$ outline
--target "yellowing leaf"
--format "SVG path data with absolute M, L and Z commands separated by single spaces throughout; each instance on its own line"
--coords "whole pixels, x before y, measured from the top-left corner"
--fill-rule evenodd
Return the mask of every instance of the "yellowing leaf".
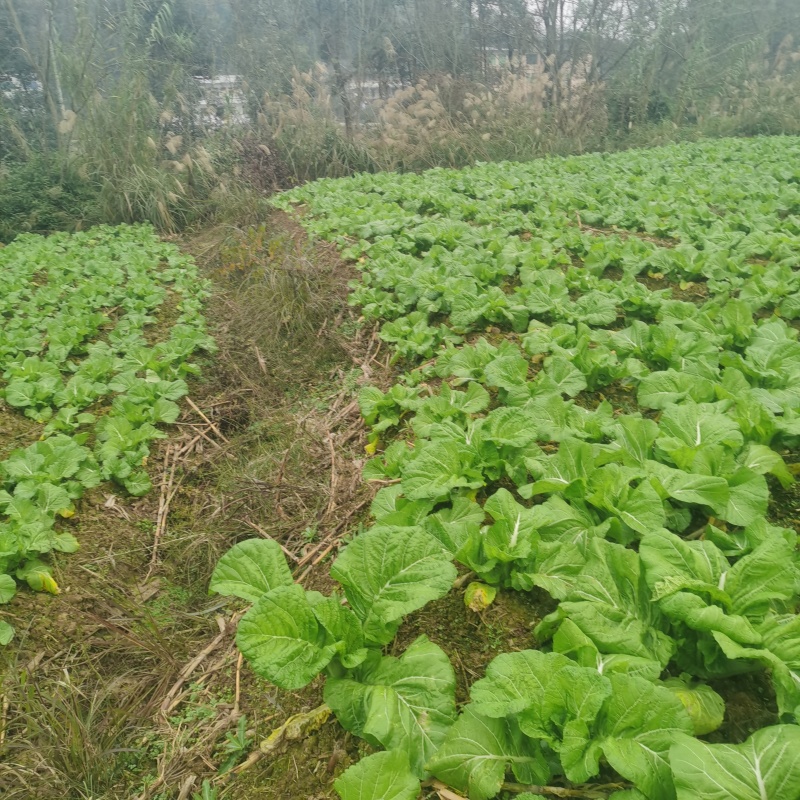
M 483 611 L 490 606 L 496 597 L 497 591 L 495 587 L 479 582 L 473 582 L 468 585 L 464 597 L 464 602 L 467 608 L 476 613 Z
M 260 743 L 259 749 L 265 754 L 269 754 L 288 741 L 295 741 L 305 738 L 321 728 L 327 721 L 332 711 L 325 703 L 308 712 L 302 712 L 292 716 Z
M 46 592 L 55 595 L 60 594 L 60 589 L 55 580 L 50 573 L 43 569 L 29 569 L 24 576 L 27 583 L 34 591 Z

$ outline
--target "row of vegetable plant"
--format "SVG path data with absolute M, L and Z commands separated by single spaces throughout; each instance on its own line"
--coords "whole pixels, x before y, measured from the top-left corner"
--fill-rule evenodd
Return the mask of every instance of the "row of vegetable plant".
M 277 542 L 241 541 L 219 562 L 210 590 L 253 603 L 239 625 L 237 644 L 256 672 L 284 689 L 294 690 L 325 673 L 325 700 L 343 727 L 381 750 L 348 769 L 335 783 L 342 800 L 415 799 L 432 777 L 476 800 L 526 786 L 624 783 L 606 794 L 614 800 L 799 800 L 800 790 L 800 574 L 796 531 L 768 521 L 771 488 L 791 488 L 800 438 L 800 344 L 795 320 L 800 313 L 800 139 L 775 138 L 702 144 L 401 176 L 384 174 L 312 183 L 277 198 L 278 207 L 297 211 L 309 232 L 336 241 L 363 272 L 350 297 L 380 329 L 405 369 L 389 391 L 365 386 L 358 399 L 370 433 L 365 479 L 381 482 L 370 511 L 375 522 L 342 550 L 330 570 L 345 595 L 324 596 L 295 585 Z M 496 590 L 546 590 L 559 604 L 534 630 L 540 649 L 501 654 L 471 688 L 469 704 L 456 708 L 455 674 L 445 651 L 422 635 L 399 657 L 385 654 L 405 616 L 452 590 L 459 564 L 478 578 L 468 589 L 473 608 L 491 602 Z M 775 693 L 775 725 L 756 731 L 742 744 L 718 740 L 725 715 L 724 678 L 766 670 Z
M 10 602 L 20 580 L 34 589 L 57 593 L 59 589 L 44 556 L 51 551 L 74 552 L 79 544 L 65 525 L 85 491 L 113 479 L 131 495 L 144 495 L 152 488 L 146 467 L 152 441 L 166 436 L 157 426 L 178 419 L 178 400 L 187 393 L 186 376 L 200 371 L 190 358 L 198 350 L 213 350 L 213 341 L 207 334 L 201 308 L 210 288 L 199 276 L 195 264 L 174 245 L 162 242 L 149 226 L 100 227 L 84 232 L 49 236 L 21 235 L 0 252 L 0 368 L 4 381 L 2 396 L 6 404 L 38 423 L 38 441 L 10 453 L 0 464 L 0 603 Z M 175 303 L 174 322 L 158 331 L 159 309 L 168 301 Z M 6 644 L 13 635 L 12 625 L 0 619 L 0 643 Z

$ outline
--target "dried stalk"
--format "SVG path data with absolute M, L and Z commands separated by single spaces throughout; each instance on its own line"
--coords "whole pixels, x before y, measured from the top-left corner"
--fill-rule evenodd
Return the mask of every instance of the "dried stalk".
M 229 444 L 229 440 L 223 435 L 219 429 L 191 399 L 192 398 L 186 397 L 187 402 L 192 408 L 211 428 L 219 437 L 223 441 Z
M 170 502 L 174 494 L 172 490 L 177 462 L 177 458 L 173 457 L 170 465 L 170 458 L 173 454 L 173 444 L 168 444 L 166 449 L 162 474 L 161 487 L 152 552 L 148 572 L 145 580 L 150 575 L 156 564 L 160 539 L 166 527 L 166 521 Z

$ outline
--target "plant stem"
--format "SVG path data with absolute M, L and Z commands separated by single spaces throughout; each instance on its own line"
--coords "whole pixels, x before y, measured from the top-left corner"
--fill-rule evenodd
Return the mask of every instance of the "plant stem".
M 580 800 L 606 800 L 609 791 L 616 791 L 626 788 L 621 784 L 589 785 L 584 788 L 572 788 L 549 786 L 529 785 L 507 782 L 502 785 L 504 790 L 515 793 L 528 793 L 536 795 L 564 798 L 576 798 Z

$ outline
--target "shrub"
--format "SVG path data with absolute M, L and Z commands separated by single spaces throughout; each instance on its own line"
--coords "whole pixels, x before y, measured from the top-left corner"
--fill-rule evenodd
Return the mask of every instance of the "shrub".
M 59 159 L 39 155 L 26 162 L 10 162 L 0 166 L 0 242 L 8 243 L 18 234 L 24 232 L 47 233 L 57 230 L 77 230 L 100 221 L 97 192 L 76 170 L 64 168 Z

